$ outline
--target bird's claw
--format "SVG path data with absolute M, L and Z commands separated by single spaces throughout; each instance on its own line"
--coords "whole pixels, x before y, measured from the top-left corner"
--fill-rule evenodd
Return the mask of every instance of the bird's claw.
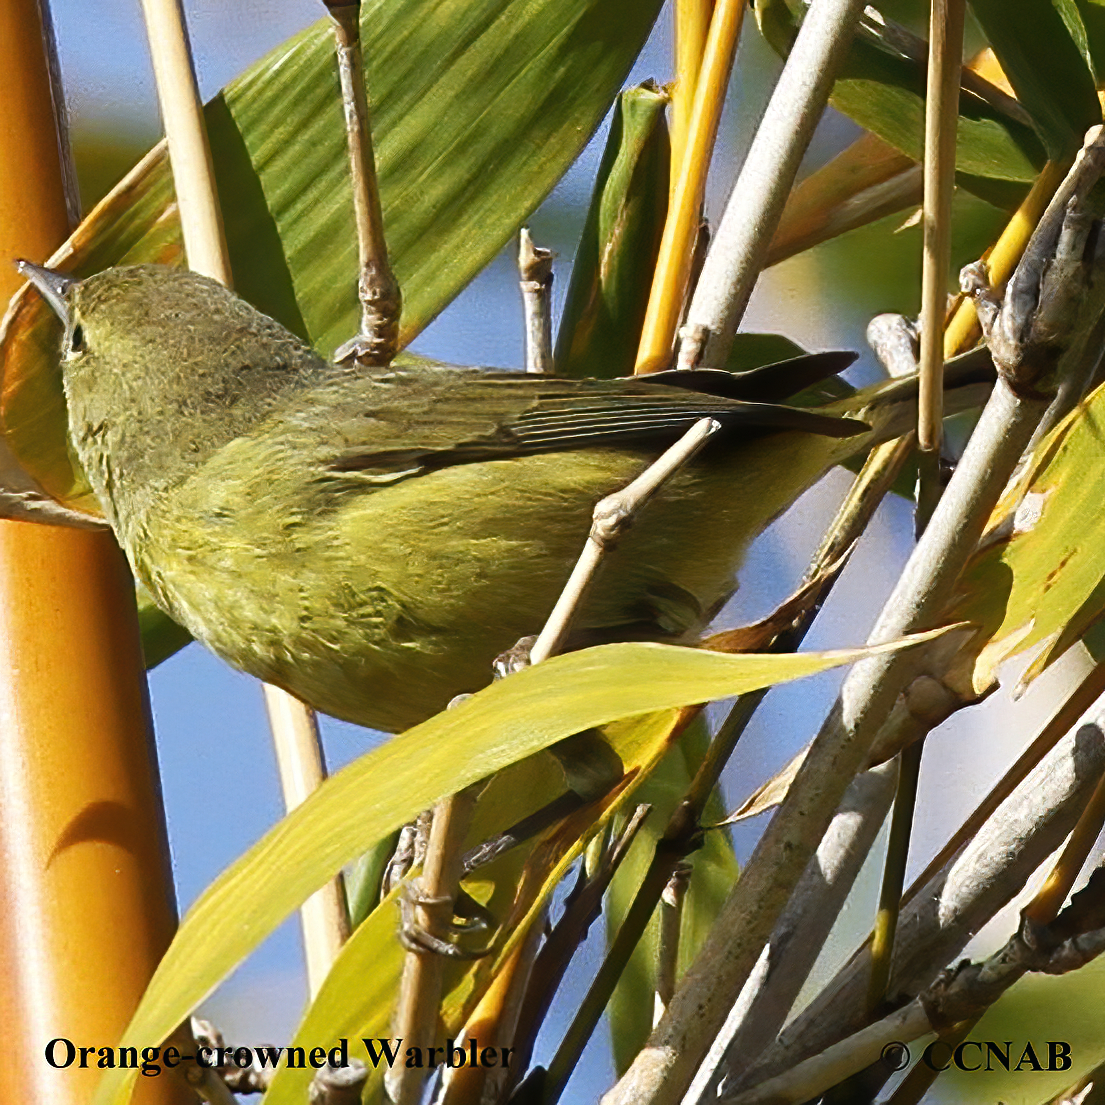
M 469 961 L 485 957 L 492 949 L 472 950 L 463 948 L 448 937 L 458 937 L 488 929 L 493 919 L 490 913 L 462 890 L 455 903 L 451 897 L 425 895 L 418 879 L 405 883 L 399 896 L 400 914 L 399 940 L 405 950 L 440 955 L 451 959 Z M 447 937 L 436 935 L 417 922 L 415 912 L 415 906 L 440 912 L 450 911 L 454 918 L 446 925 Z M 455 919 L 459 915 L 466 923 L 458 924 Z
M 530 666 L 530 655 L 533 647 L 537 640 L 537 635 L 528 635 L 519 639 L 514 646 L 497 656 L 493 662 L 494 677 L 499 680 Z

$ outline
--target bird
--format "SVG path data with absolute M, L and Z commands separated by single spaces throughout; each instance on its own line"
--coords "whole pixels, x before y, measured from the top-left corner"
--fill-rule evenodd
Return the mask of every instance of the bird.
M 489 684 L 495 657 L 542 625 L 587 537 L 595 502 L 626 484 L 701 417 L 717 419 L 720 431 L 654 498 L 613 550 L 576 619 L 570 647 L 624 640 L 691 642 L 732 595 L 741 558 L 750 541 L 829 465 L 872 437 L 859 419 L 747 398 L 781 398 L 849 364 L 852 354 L 820 354 L 745 375 L 704 368 L 620 379 L 584 380 L 414 362 L 369 369 L 334 364 L 213 279 L 153 264 L 110 268 L 83 280 L 24 262 L 21 267 L 65 324 L 61 361 L 72 444 L 137 579 L 164 611 L 231 665 L 286 690 L 322 713 L 384 732 L 401 732 L 429 718 L 458 696 Z M 771 462 L 755 445 L 767 437 L 777 446 Z

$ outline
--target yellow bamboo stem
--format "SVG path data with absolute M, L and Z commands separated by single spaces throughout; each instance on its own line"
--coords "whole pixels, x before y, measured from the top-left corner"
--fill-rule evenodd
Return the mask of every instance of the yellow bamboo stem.
M 986 256 L 990 286 L 995 289 L 1005 283 L 1011 276 L 1037 224 L 1052 196 L 1069 169 L 1069 162 L 1047 162 L 1029 192 L 1002 232 L 997 241 Z M 945 360 L 971 347 L 979 337 L 978 317 L 973 300 L 964 298 L 958 305 L 944 332 L 944 354 Z
M 53 1068 L 44 1059 L 45 1044 L 58 1037 L 106 1046 L 117 1041 L 173 933 L 175 916 L 163 813 L 147 722 L 148 708 L 131 578 L 111 533 L 3 520 L 0 524 L 0 1017 L 4 1030 L 0 1101 L 87 1105 L 100 1071 Z M 5 302 L 20 282 L 11 260 L 18 256 L 44 261 L 66 237 L 69 229 L 56 124 L 37 0 L 0 0 L 0 101 L 4 106 L 0 145 L 0 296 Z M 164 1077 L 146 1080 L 139 1100 L 160 1105 L 192 1099 L 182 1082 Z
M 697 232 L 709 164 L 736 50 L 745 6 L 742 0 L 718 0 L 709 29 L 686 142 L 686 150 L 672 196 L 661 242 L 635 368 L 636 374 L 658 371 L 668 367 L 690 278 L 694 240 Z
M 712 0 L 674 0 L 674 28 L 676 79 L 671 88 L 671 124 L 670 133 L 671 155 L 671 191 L 673 195 L 684 156 L 691 122 L 695 92 L 714 5 Z

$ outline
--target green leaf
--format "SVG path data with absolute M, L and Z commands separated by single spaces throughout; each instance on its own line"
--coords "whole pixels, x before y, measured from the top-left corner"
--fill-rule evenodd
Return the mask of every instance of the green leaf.
M 1086 33 L 1087 45 L 1094 71 L 1098 74 L 1105 73 L 1105 0 L 1077 0 L 1078 12 Z
M 401 341 L 408 342 L 491 260 L 574 160 L 613 101 L 661 6 L 659 0 L 529 0 L 371 0 L 362 6 L 362 33 L 388 250 L 404 296 Z M 359 327 L 356 247 L 344 130 L 332 36 L 324 20 L 275 49 L 220 92 L 205 110 L 236 288 L 243 297 L 329 353 Z M 38 295 L 22 294 L 1 346 L 0 428 L 22 465 L 58 500 L 95 513 L 98 507 L 67 451 L 65 411 L 57 362 L 59 327 Z M 179 225 L 166 153 L 162 144 L 88 217 L 58 257 L 66 267 L 84 276 L 114 264 L 147 261 L 182 263 Z
M 991 537 L 966 569 L 952 616 L 981 625 L 972 677 L 977 690 L 989 686 L 1000 662 L 1043 642 L 1044 647 L 1025 673 L 1025 682 L 1034 678 L 1086 632 L 1105 613 L 1105 516 L 1100 507 L 1105 491 L 1105 470 L 1102 465 L 1102 438 L 1105 433 L 1105 386 L 1092 394 L 1038 446 L 1033 464 L 1017 488 L 1008 493 L 990 520 Z
M 972 0 L 972 9 L 1020 103 L 1031 113 L 1052 160 L 1070 157 L 1081 147 L 1086 129 L 1102 121 L 1101 105 L 1097 99 L 1086 31 L 1076 5 L 1070 0 Z
M 330 778 L 218 878 L 188 911 L 124 1034 L 122 1045 L 149 1046 L 164 1039 L 281 921 L 335 873 L 377 841 L 440 799 L 572 734 L 638 714 L 735 695 L 934 638 L 930 632 L 891 645 L 821 653 L 728 656 L 701 650 L 651 644 L 608 645 L 554 658 L 504 679 L 359 759 Z M 106 1073 L 95 1098 L 97 1105 L 126 1102 L 137 1071 L 116 1070 Z
M 732 372 L 739 372 L 784 361 L 794 357 L 803 356 L 807 351 L 784 335 L 771 333 L 739 332 L 734 337 L 733 344 L 725 366 L 726 370 Z
M 830 104 L 916 161 L 923 158 L 926 74 L 924 65 L 885 51 L 863 37 L 856 37 L 830 97 Z M 1011 119 L 974 96 L 961 96 L 957 133 L 957 169 L 962 173 L 1009 181 L 1033 181 L 1046 156 L 1033 129 Z M 785 58 L 796 31 L 796 23 L 786 0 L 757 0 L 756 13 L 761 32 L 775 51 Z
M 632 375 L 668 203 L 670 149 L 665 113 L 668 95 L 646 84 L 620 94 L 573 267 L 556 346 L 556 374 L 575 377 L 612 377 Z
M 654 848 L 678 802 L 684 797 L 709 744 L 709 734 L 701 716 L 682 735 L 648 779 L 634 794 L 634 802 L 650 802 L 654 808 L 613 880 L 607 898 L 606 921 L 608 941 L 617 934 L 651 861 Z M 660 914 L 656 910 L 620 978 L 608 1008 L 616 1069 L 622 1073 L 636 1056 L 652 1029 Z M 694 867 L 683 904 L 678 971 L 679 976 L 693 960 L 738 875 L 738 866 L 727 830 L 707 831 L 703 847 L 688 857 Z M 726 815 L 719 793 L 715 790 L 706 807 L 704 822 L 717 823 Z

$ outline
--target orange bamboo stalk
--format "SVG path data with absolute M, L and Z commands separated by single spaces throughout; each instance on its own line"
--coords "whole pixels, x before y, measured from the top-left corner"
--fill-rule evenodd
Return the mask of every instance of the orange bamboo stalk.
M 43 1057 L 46 1043 L 59 1036 L 92 1047 L 115 1044 L 173 932 L 175 915 L 162 807 L 148 725 L 148 706 L 131 577 L 111 534 L 4 520 L 0 524 L 0 1019 L 4 1027 L 4 1056 L 0 1066 L 0 1101 L 87 1105 L 100 1071 L 52 1068 Z M 36 0 L 0 0 L 0 102 L 5 106 L 0 151 L 0 297 L 6 301 L 20 282 L 11 262 L 17 255 L 41 262 L 62 242 L 69 229 L 39 8 Z M 161 1105 L 188 1100 L 184 1085 L 173 1078 L 144 1079 L 140 1100 Z

